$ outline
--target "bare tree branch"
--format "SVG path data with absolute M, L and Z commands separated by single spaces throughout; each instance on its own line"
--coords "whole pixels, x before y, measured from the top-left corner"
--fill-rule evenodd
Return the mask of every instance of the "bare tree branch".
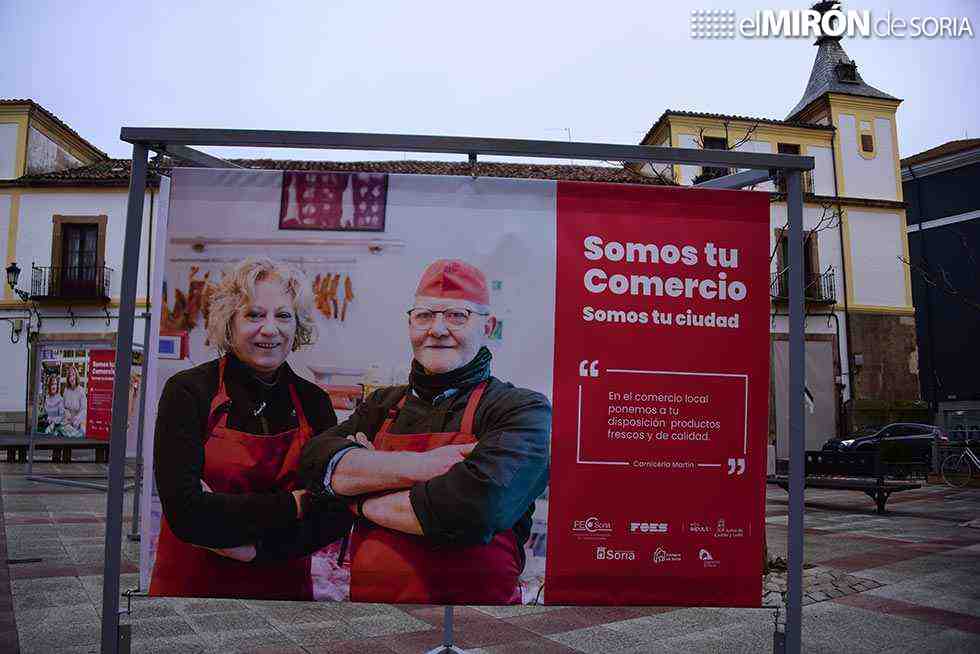
M 954 286 L 945 270 L 940 267 L 939 272 L 940 279 L 932 272 L 920 265 L 912 262 L 899 255 L 897 259 L 901 261 L 913 271 L 917 273 L 924 282 L 929 285 L 940 290 L 961 302 L 974 309 L 980 311 L 980 302 L 966 296 L 958 289 Z

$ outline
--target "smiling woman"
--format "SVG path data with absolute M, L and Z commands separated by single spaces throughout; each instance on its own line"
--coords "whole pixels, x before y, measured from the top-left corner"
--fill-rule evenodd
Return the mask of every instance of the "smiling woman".
M 289 353 L 316 340 L 310 284 L 303 274 L 291 266 L 265 258 L 249 258 L 228 269 L 219 284 L 211 290 L 207 324 L 208 342 L 219 351 L 219 358 L 169 378 L 159 404 L 154 447 L 154 472 L 163 510 L 158 547 L 150 587 L 151 595 L 280 599 L 313 599 L 310 553 L 347 533 L 351 520 L 344 504 L 307 515 L 305 492 L 296 485 L 296 471 L 300 450 L 312 435 L 335 426 L 337 421 L 328 397 L 319 387 L 297 376 L 286 361 Z

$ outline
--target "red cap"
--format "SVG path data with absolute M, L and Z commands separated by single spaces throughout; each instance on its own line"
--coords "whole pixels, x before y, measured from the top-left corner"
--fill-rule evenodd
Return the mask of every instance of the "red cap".
M 429 265 L 423 273 L 416 291 L 416 296 L 467 300 L 478 304 L 489 305 L 489 292 L 485 276 L 478 268 L 460 260 L 447 260 L 443 259 L 436 261 Z

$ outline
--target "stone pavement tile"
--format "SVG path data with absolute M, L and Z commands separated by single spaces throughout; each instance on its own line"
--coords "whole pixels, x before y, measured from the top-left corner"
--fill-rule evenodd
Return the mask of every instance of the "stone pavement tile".
M 909 652 L 915 652 L 915 654 L 974 654 L 980 650 L 980 635 L 968 633 L 956 630 L 947 630 L 920 640 L 905 643 L 897 647 L 881 651 L 881 654 L 905 654 Z
M 215 633 L 219 632 L 270 629 L 273 627 L 260 616 L 250 611 L 241 611 L 237 612 L 228 612 L 187 615 L 183 617 L 198 633 Z
M 215 613 L 238 612 L 248 611 L 248 607 L 240 601 L 235 599 L 211 598 L 173 598 L 178 600 L 175 604 L 176 612 L 186 615 L 193 615 Z
M 308 645 L 313 646 L 358 638 L 360 634 L 346 622 L 337 621 L 305 624 L 292 627 L 282 627 L 277 629 L 291 641 L 304 647 Z M 403 635 L 397 635 L 393 638 L 399 638 Z
M 559 609 L 564 608 L 560 606 L 544 605 L 521 605 L 499 606 L 481 606 L 471 607 L 474 609 L 496 618 L 509 618 L 542 613 Z
M 631 619 L 643 615 L 643 609 L 635 609 L 631 607 L 564 607 L 557 610 L 529 615 L 507 618 L 508 623 L 537 634 L 546 635 L 586 628 L 607 623 Z
M 377 645 L 397 654 L 417 654 L 428 651 L 442 644 L 444 631 L 440 628 L 423 631 L 379 637 L 364 642 L 370 642 L 372 647 Z M 362 651 L 366 654 L 373 651 L 366 646 Z
M 121 620 L 133 623 L 144 620 L 151 619 L 169 617 L 173 617 L 178 615 L 176 604 L 168 598 L 157 598 L 135 597 L 132 602 L 131 607 L 131 613 L 121 615 Z M 127 605 L 125 598 L 120 598 L 120 609 L 124 611 Z
M 626 634 L 645 641 L 663 640 L 686 635 L 692 632 L 718 627 L 742 621 L 750 609 L 690 608 L 684 608 L 656 615 L 615 622 L 604 625 L 606 628 Z
M 960 612 L 950 611 L 904 601 L 878 597 L 867 594 L 862 594 L 840 599 L 839 603 L 885 614 L 916 620 L 933 625 L 939 625 L 980 635 L 980 617 Z
M 631 654 L 646 654 L 661 653 L 665 654 L 738 653 L 752 654 L 772 651 L 774 621 L 770 611 L 756 610 L 744 610 L 743 618 L 739 622 L 705 630 L 693 628 L 689 634 L 646 643 L 632 650 L 625 650 Z
M 816 604 L 803 608 L 802 641 L 807 652 L 845 652 L 856 654 L 876 652 L 889 647 L 895 647 L 913 640 L 925 638 L 943 631 L 944 627 L 866 610 L 842 604 L 860 595 L 855 595 L 840 600 Z
M 100 624 L 97 622 L 73 624 L 61 629 L 37 630 L 28 625 L 22 626 L 18 624 L 20 645 L 22 654 L 48 654 L 72 647 L 85 647 L 98 644 L 100 639 Z
M 58 591 L 41 591 L 37 592 L 33 591 L 17 592 L 13 594 L 13 603 L 16 614 L 26 610 L 44 609 L 55 607 L 72 607 L 80 605 L 91 606 L 91 601 L 82 588 Z
M 868 567 L 854 571 L 855 575 L 864 578 L 871 579 L 883 584 L 893 584 L 934 574 L 947 572 L 954 567 L 961 570 L 970 570 L 976 568 L 977 557 L 961 556 L 962 549 L 958 549 L 956 557 L 952 557 L 947 553 L 924 555 L 882 566 Z
M 645 647 L 649 649 L 649 642 L 625 632 L 614 630 L 603 626 L 592 627 L 548 635 L 547 638 L 578 651 L 590 654 L 610 654 L 628 651 L 636 651 Z
M 133 642 L 132 651 L 141 654 L 200 654 L 208 651 L 208 647 L 200 635 L 193 634 L 177 637 L 166 637 Z
M 461 648 L 467 649 L 499 645 L 521 641 L 539 639 L 540 635 L 503 621 L 495 620 L 491 621 L 471 621 L 454 626 L 454 632 L 455 640 Z
M 205 643 L 209 651 L 227 653 L 253 652 L 261 650 L 278 651 L 303 651 L 298 644 L 291 641 L 282 633 L 273 629 L 256 629 L 251 630 L 231 632 L 202 634 L 200 636 Z
M 360 635 L 367 637 L 380 636 L 430 630 L 433 626 L 428 623 L 404 613 L 400 615 L 380 615 L 360 617 L 349 620 L 348 624 L 354 628 Z
M 84 589 L 82 582 L 78 577 L 72 576 L 65 576 L 61 577 L 53 577 L 33 579 L 19 579 L 11 580 L 11 589 L 13 593 L 26 592 L 58 592 L 80 590 Z
M 867 591 L 866 595 L 908 602 L 933 608 L 956 612 L 980 618 L 980 597 L 977 593 L 975 585 L 971 590 L 960 589 L 951 584 L 947 585 L 933 580 L 931 575 L 923 578 L 916 578 L 890 585 L 884 586 Z
M 327 643 L 322 643 L 315 645 L 305 645 L 302 649 L 310 654 L 393 654 L 393 650 L 385 646 L 378 637 L 369 639 L 361 639 L 338 641 Z M 417 654 L 427 650 L 417 649 Z
M 410 605 L 399 605 L 408 614 L 433 626 L 442 627 L 444 620 L 444 607 L 440 606 Z M 459 606 L 454 608 L 453 615 L 454 625 L 459 625 L 474 621 L 483 621 L 498 622 L 498 617 L 477 607 Z
M 138 641 L 189 636 L 195 635 L 195 631 L 185 618 L 178 616 L 157 618 L 150 618 L 134 621 L 130 623 L 132 638 L 134 642 Z
M 473 649 L 466 649 L 467 654 L 524 654 L 532 652 L 536 654 L 567 654 L 579 651 L 567 646 L 540 636 L 531 639 Z
M 90 605 L 81 605 L 72 607 L 68 610 L 64 607 L 58 607 L 35 609 L 18 611 L 16 615 L 17 623 L 25 629 L 40 631 L 63 629 L 75 624 L 98 623 L 100 618 L 98 612 Z
M 319 622 L 325 622 L 337 620 L 336 613 L 328 605 L 310 602 L 303 603 L 292 603 L 288 606 L 262 605 L 258 606 L 248 603 L 249 609 L 265 618 L 268 622 L 277 627 L 288 626 Z
M 105 538 L 105 524 L 90 523 L 57 523 L 54 528 L 59 538 Z

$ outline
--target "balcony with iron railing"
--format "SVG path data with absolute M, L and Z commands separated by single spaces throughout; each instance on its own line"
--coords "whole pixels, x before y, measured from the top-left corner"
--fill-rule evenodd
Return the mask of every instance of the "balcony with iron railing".
M 836 300 L 836 290 L 835 271 L 833 267 L 829 267 L 826 271 L 820 274 L 808 275 L 804 280 L 804 297 L 806 302 L 816 304 L 834 304 Z M 778 302 L 789 302 L 789 270 L 771 274 L 771 297 Z
M 106 302 L 110 299 L 111 277 L 112 269 L 105 266 L 55 266 L 41 267 L 32 265 L 31 291 L 30 295 L 32 300 L 62 300 Z

